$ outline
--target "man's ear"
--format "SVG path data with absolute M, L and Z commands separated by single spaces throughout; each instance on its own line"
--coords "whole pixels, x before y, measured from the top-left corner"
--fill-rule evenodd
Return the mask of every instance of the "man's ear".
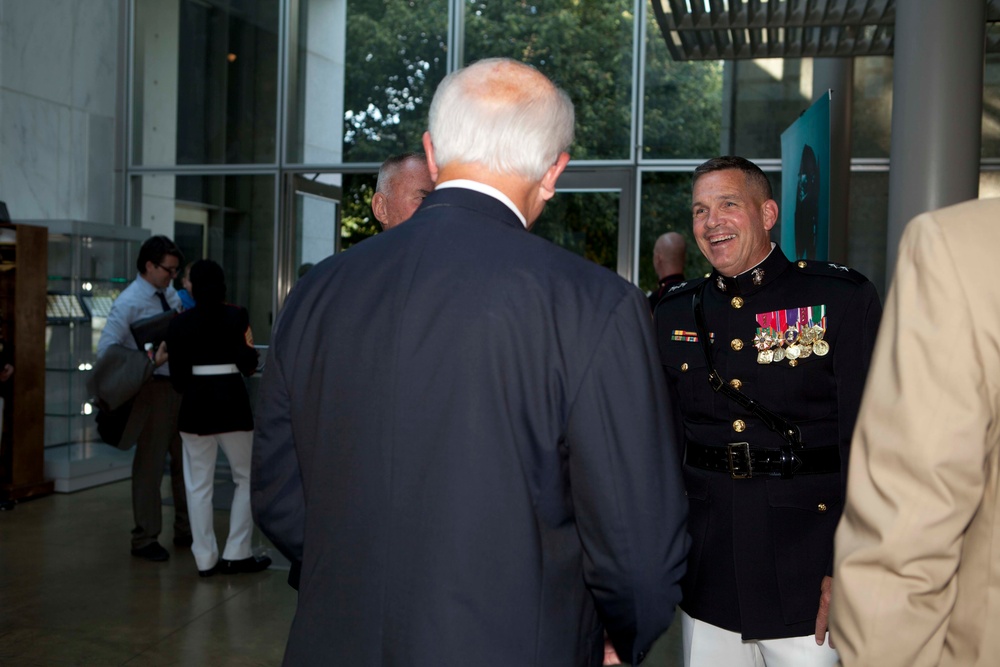
M 778 220 L 778 206 L 775 200 L 769 199 L 762 204 L 762 216 L 764 229 L 769 231 L 774 227 Z
M 543 201 L 547 201 L 553 197 L 556 191 L 556 184 L 559 177 L 566 167 L 570 158 L 569 153 L 561 152 L 555 163 L 548 169 L 542 178 L 539 189 L 539 193 Z
M 435 158 L 433 144 L 429 132 L 425 131 L 423 134 L 422 141 L 427 160 L 427 164 L 431 179 L 436 183 L 437 181 L 439 170 Z
M 376 218 L 384 230 L 384 221 L 387 217 L 386 204 L 386 198 L 384 194 L 380 192 L 375 192 L 372 198 L 372 209 Z

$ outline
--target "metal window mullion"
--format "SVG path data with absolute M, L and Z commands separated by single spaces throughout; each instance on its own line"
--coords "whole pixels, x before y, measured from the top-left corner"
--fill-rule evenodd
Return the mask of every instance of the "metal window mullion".
M 448 46 L 447 73 L 453 72 L 461 68 L 464 63 L 465 26 L 464 22 L 465 8 L 465 0 L 449 0 L 448 7 Z

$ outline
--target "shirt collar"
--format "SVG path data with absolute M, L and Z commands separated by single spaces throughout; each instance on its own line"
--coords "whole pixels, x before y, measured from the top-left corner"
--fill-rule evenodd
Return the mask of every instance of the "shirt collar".
M 470 189 L 492 197 L 498 200 L 507 206 L 517 217 L 525 228 L 527 228 L 527 223 L 524 216 L 509 197 L 499 190 L 489 185 L 476 181 L 468 179 L 453 179 L 437 185 L 434 190 L 456 187 Z
M 151 295 L 161 291 L 165 293 L 166 289 L 161 290 L 148 281 L 141 273 L 137 273 L 136 280 L 137 282 L 148 295 Z

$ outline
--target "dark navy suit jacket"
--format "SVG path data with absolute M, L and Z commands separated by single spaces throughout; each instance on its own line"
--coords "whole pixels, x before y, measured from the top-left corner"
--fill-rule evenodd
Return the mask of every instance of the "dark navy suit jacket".
M 673 429 L 646 300 L 639 290 L 612 273 L 529 233 L 502 202 L 470 189 L 436 190 L 408 222 L 318 264 L 294 289 L 275 325 L 260 394 L 253 458 L 252 495 L 255 518 L 266 535 L 291 559 L 301 561 L 301 585 L 284 664 L 540 666 L 600 665 L 605 627 L 623 658 L 638 663 L 673 618 L 687 546 L 686 508 Z

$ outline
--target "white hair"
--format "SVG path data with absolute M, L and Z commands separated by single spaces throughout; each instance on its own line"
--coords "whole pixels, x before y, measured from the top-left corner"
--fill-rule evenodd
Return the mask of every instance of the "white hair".
M 570 98 L 541 74 L 529 66 L 514 60 L 495 58 L 480 61 L 448 75 L 437 88 L 429 112 L 429 129 L 433 144 L 435 161 L 439 168 L 452 163 L 476 163 L 497 174 L 513 174 L 538 182 L 572 142 L 574 133 L 574 109 Z

